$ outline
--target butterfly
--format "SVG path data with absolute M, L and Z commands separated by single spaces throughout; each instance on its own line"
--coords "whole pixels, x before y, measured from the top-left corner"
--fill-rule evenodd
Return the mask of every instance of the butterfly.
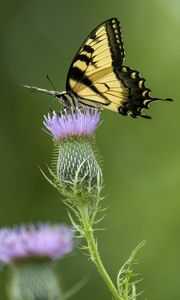
M 145 86 L 145 79 L 140 76 L 139 72 L 124 65 L 123 63 L 125 55 L 122 37 L 120 29 L 120 23 L 117 18 L 111 18 L 95 28 L 86 39 L 75 56 L 70 66 L 67 77 L 66 86 L 66 91 L 61 92 L 55 91 L 51 91 L 31 86 L 24 85 L 25 87 L 31 90 L 49 94 L 55 97 L 66 107 L 78 107 L 87 106 L 100 109 L 104 109 L 105 108 L 121 114 L 121 115 L 128 116 L 135 118 L 139 116 L 146 118 L 151 118 L 148 116 L 143 114 L 141 110 L 149 108 L 149 104 L 157 100 L 172 101 L 172 99 L 166 98 L 167 99 L 154 98 L 150 96 L 150 89 Z

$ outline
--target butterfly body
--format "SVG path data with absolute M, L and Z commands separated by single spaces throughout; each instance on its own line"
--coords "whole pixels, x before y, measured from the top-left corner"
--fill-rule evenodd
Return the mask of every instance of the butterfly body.
M 147 109 L 150 103 L 156 100 L 172 100 L 170 99 L 164 99 L 154 98 L 150 96 L 150 89 L 145 86 L 145 79 L 140 76 L 139 72 L 123 65 L 125 54 L 120 28 L 120 23 L 115 17 L 104 22 L 95 28 L 87 38 L 79 49 L 72 62 L 68 72 L 65 92 L 51 91 L 40 89 L 40 91 L 53 95 L 65 106 L 88 106 L 100 109 L 106 108 L 124 115 L 128 115 L 134 118 L 137 116 L 148 117 L 142 114 L 142 109 Z M 27 87 L 34 91 L 39 91 L 39 89 L 35 87 Z

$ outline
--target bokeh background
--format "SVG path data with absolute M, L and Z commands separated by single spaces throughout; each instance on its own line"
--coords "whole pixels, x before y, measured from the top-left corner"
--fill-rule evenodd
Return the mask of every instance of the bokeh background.
M 138 298 L 158 300 L 180 299 L 180 144 L 179 119 L 180 103 L 179 99 L 180 35 L 180 0 L 113 0 L 109 1 L 85 0 L 68 1 L 64 0 L 0 0 L 1 39 L 0 56 L 1 64 L 0 81 L 1 85 L 0 168 L 0 226 L 6 226 L 24 222 L 49 220 L 51 221 L 69 223 L 66 209 L 57 193 L 45 180 L 38 169 L 45 168 L 45 164 L 51 161 L 52 144 L 51 139 L 42 129 L 43 115 L 48 113 L 48 109 L 53 100 L 45 95 L 30 93 L 17 85 L 22 83 L 52 89 L 46 78 L 47 73 L 59 91 L 64 89 L 67 71 L 73 57 L 83 40 L 97 24 L 113 16 L 118 17 L 121 22 L 126 54 L 125 64 L 140 71 L 147 81 L 147 85 L 151 88 L 153 96 L 174 98 L 175 102 L 159 102 L 152 105 L 148 113 L 153 117 L 152 121 L 140 119 L 135 120 L 107 111 L 102 112 L 103 123 L 97 133 L 97 140 L 102 157 L 105 182 L 104 194 L 107 195 L 103 205 L 108 207 L 107 215 L 100 226 L 106 229 L 97 233 L 100 251 L 106 266 L 114 280 L 119 269 L 135 246 L 144 239 L 148 240 L 140 258 L 140 263 L 137 268 L 144 278 L 140 288 L 146 291 Z M 80 251 L 76 250 L 73 254 L 61 261 L 58 266 L 64 291 L 86 276 L 90 280 L 79 293 L 73 296 L 74 300 L 110 299 L 110 296 L 95 268 Z M 0 272 L 0 299 L 5 300 L 5 272 Z

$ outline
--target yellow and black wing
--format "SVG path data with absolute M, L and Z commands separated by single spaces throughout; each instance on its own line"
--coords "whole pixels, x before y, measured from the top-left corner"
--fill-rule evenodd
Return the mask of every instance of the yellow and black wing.
M 101 24 L 91 32 L 91 33 L 80 48 L 73 60 L 68 73 L 66 87 L 67 92 L 76 96 L 79 102 L 85 105 L 100 108 L 106 108 L 124 115 L 128 115 L 135 117 L 138 115 L 145 116 L 140 113 L 143 108 L 148 108 L 149 103 L 157 99 L 150 97 L 149 94 L 150 90 L 145 85 L 145 79 L 141 78 L 138 72 L 122 65 L 125 56 L 119 22 L 116 18 L 112 18 Z

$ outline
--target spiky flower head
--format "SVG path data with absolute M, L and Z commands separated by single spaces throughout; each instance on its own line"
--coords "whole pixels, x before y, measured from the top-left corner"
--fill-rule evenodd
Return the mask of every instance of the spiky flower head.
M 73 137 L 90 137 L 95 131 L 99 123 L 100 119 L 100 114 L 98 110 L 97 109 L 93 109 L 83 108 L 85 109 L 81 110 L 78 108 L 74 110 L 72 108 L 69 113 L 65 111 L 64 112 L 59 114 L 59 115 L 55 112 L 53 112 L 53 115 L 48 114 L 48 117 L 45 116 L 44 124 L 46 128 L 50 131 L 55 140 L 58 140 Z
M 6 264 L 14 261 L 21 260 L 34 257 L 38 258 L 47 257 L 53 260 L 57 260 L 61 258 L 65 255 L 69 253 L 73 250 L 73 230 L 65 225 L 56 224 L 52 225 L 48 223 L 42 223 L 36 225 L 30 224 L 26 225 L 16 226 L 13 228 L 4 228 L 0 229 L 0 262 Z
M 74 182 L 78 183 L 86 188 L 90 186 L 92 187 L 96 186 L 99 180 L 101 172 L 94 150 L 94 141 L 93 137 L 96 129 L 100 121 L 100 112 L 96 109 L 92 109 L 86 108 L 82 109 L 76 108 L 68 111 L 64 111 L 58 115 L 54 111 L 52 116 L 45 117 L 44 124 L 46 128 L 50 131 L 57 146 L 57 155 L 55 161 L 55 175 L 57 179 L 67 187 L 72 186 Z

